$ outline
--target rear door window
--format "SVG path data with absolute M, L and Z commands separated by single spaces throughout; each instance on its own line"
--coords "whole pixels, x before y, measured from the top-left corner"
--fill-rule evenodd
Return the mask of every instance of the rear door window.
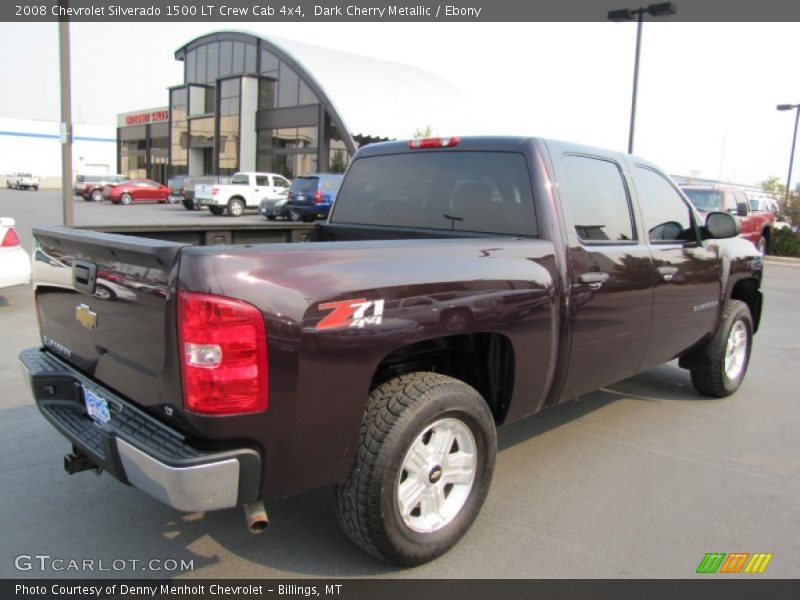
M 353 162 L 337 196 L 332 222 L 530 236 L 535 236 L 537 232 L 530 178 L 525 157 L 519 153 L 454 151 L 450 152 L 426 152 L 364 157 Z
M 605 159 L 579 155 L 565 155 L 562 164 L 564 175 L 561 188 L 571 208 L 575 230 L 581 241 L 585 243 L 620 242 L 632 241 L 636 239 L 628 193 L 619 167 L 615 162 Z

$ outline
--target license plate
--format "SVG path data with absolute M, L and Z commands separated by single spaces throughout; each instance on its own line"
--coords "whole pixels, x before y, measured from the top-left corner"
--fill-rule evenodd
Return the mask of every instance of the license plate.
M 297 200 L 301 202 L 305 200 L 305 195 L 301 194 L 298 194 L 296 197 Z
M 101 424 L 108 422 L 111 417 L 107 401 L 99 395 L 88 388 L 84 387 L 84 401 L 88 416 L 97 422 Z

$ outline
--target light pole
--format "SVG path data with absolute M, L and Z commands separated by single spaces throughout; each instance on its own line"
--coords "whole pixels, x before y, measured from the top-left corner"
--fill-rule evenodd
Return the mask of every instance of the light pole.
M 632 21 L 635 15 L 637 18 L 637 31 L 635 59 L 633 85 L 629 134 L 628 151 L 629 155 L 633 153 L 633 146 L 637 100 L 638 78 L 643 17 L 645 13 L 655 17 L 659 17 L 668 16 L 676 13 L 676 7 L 674 3 L 668 2 L 652 4 L 634 9 L 621 9 L 609 11 L 607 16 L 608 20 L 617 22 L 624 21 Z
M 785 200 L 787 207 L 790 196 L 790 188 L 795 148 L 798 128 L 798 121 L 800 121 L 800 104 L 783 104 L 776 107 L 778 111 L 787 111 L 795 109 L 796 115 L 790 158 L 788 175 L 787 178 Z

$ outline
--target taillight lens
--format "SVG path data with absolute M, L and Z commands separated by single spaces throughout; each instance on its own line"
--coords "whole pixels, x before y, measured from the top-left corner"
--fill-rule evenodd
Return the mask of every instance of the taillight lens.
M 461 139 L 457 137 L 450 137 L 448 138 L 425 138 L 409 140 L 408 145 L 409 148 L 413 149 L 436 148 L 457 146 Z
M 212 188 L 211 192 L 212 196 L 216 196 L 218 194 L 219 190 L 219 188 L 217 187 L 212 187 Z
M 5 248 L 15 248 L 20 246 L 20 240 L 14 228 L 10 227 L 4 236 L 0 247 Z
M 315 194 L 314 199 L 315 204 L 322 204 L 323 200 L 323 198 L 321 190 L 317 190 Z
M 187 410 L 200 414 L 223 415 L 262 412 L 268 407 L 268 370 L 266 332 L 261 312 L 255 306 L 239 300 L 207 294 L 188 292 L 178 292 L 178 324 L 184 404 Z

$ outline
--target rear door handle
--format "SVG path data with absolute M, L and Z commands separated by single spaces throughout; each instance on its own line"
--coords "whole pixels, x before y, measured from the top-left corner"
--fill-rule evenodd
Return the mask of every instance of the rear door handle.
M 678 271 L 678 267 L 668 266 L 661 266 L 656 269 L 657 274 L 662 277 L 663 281 L 671 281 L 675 275 Z
M 609 274 L 602 272 L 589 272 L 580 275 L 578 278 L 579 283 L 586 284 L 592 289 L 595 290 L 599 289 L 605 281 L 609 280 Z

